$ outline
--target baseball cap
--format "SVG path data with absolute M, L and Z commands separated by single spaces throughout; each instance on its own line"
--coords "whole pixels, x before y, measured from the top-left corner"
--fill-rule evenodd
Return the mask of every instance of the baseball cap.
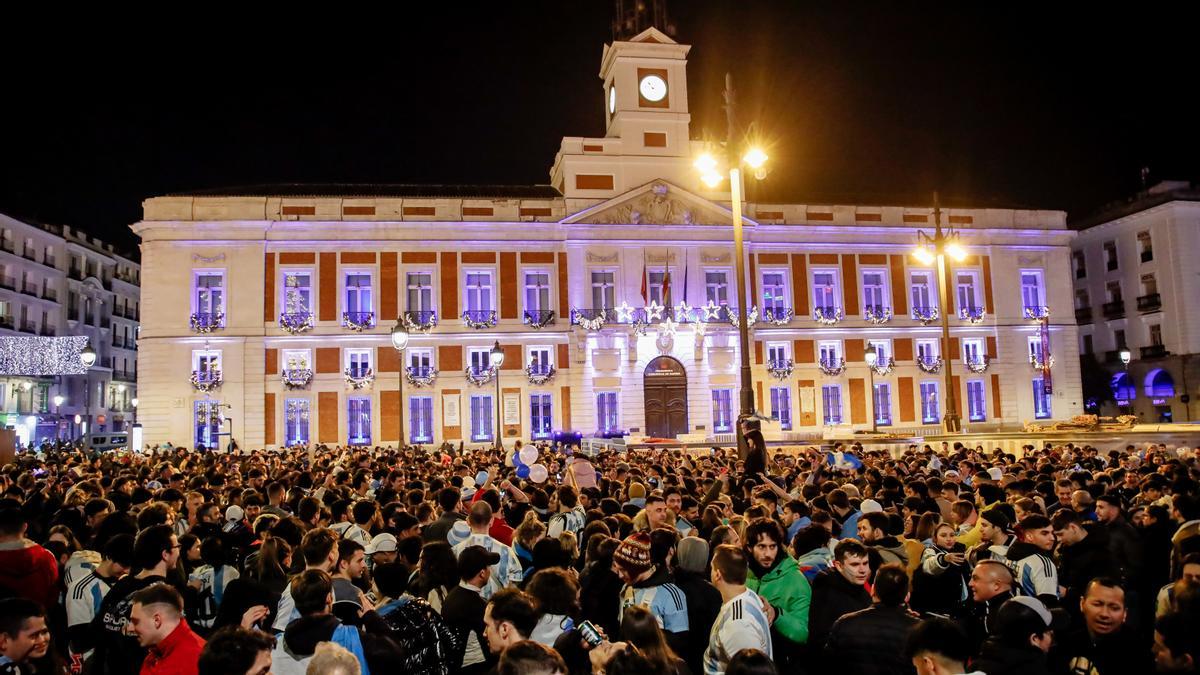
M 395 536 L 389 533 L 381 533 L 372 538 L 365 550 L 366 555 L 371 555 L 381 552 L 393 552 L 397 550 L 397 540 Z
M 1011 627 L 1015 633 L 1030 633 L 1043 631 L 1047 629 L 1058 631 L 1066 629 L 1070 623 L 1069 615 L 1064 611 L 1058 608 L 1051 610 L 1038 598 L 1030 596 L 1016 596 L 1005 602 L 998 611 L 996 616 L 997 632 L 1001 632 Z M 1029 609 L 1038 617 L 1038 622 L 1032 622 L 1027 625 L 1015 625 L 1024 623 L 1020 617 L 1020 613 L 1009 607 L 1019 605 Z
M 987 471 L 988 476 L 994 481 L 1000 481 L 1003 476 L 1003 470 L 999 467 L 990 467 Z
M 877 512 L 882 512 L 883 508 L 880 503 L 872 499 L 867 499 L 862 502 L 860 508 L 861 513 L 865 514 Z
M 497 553 L 491 552 L 481 546 L 466 546 L 458 556 L 458 566 L 461 579 L 473 578 L 486 568 L 499 563 L 500 557 Z

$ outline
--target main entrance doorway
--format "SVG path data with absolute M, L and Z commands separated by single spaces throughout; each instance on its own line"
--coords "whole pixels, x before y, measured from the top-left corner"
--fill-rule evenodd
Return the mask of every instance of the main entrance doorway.
M 687 394 L 687 380 L 685 368 L 678 360 L 668 356 L 660 356 L 649 362 L 644 372 L 644 393 L 646 428 L 645 433 L 649 437 L 673 438 L 678 434 L 688 433 Z

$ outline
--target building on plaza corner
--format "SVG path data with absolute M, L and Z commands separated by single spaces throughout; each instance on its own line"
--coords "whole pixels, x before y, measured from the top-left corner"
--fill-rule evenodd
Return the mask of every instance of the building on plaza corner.
M 1167 180 L 1151 187 L 1130 201 L 1103 209 L 1071 223 L 1080 233 L 1071 245 L 1075 313 L 1079 324 L 1081 357 L 1090 387 L 1084 392 L 1102 414 L 1134 414 L 1147 423 L 1196 420 L 1188 392 L 1200 379 L 1200 364 L 1194 356 L 1200 352 L 1200 314 L 1187 310 L 1188 302 L 1200 296 L 1200 264 L 1191 254 L 1200 249 L 1200 190 L 1194 183 Z M 1129 362 L 1124 364 L 1121 353 L 1128 352 Z
M 497 341 L 507 354 L 499 374 L 504 439 L 548 437 L 558 431 L 726 439 L 737 413 L 737 335 L 727 307 L 735 301 L 730 195 L 705 188 L 692 166 L 702 144 L 692 140 L 687 92 L 687 47 L 653 29 L 604 47 L 600 72 L 607 130 L 602 138 L 565 137 L 552 163 L 548 186 L 291 185 L 208 191 L 150 198 L 134 231 L 141 237 L 145 280 L 140 379 L 147 442 L 211 442 L 230 430 L 244 448 L 305 443 L 391 444 L 403 437 L 408 442 L 491 443 L 497 408 L 487 353 Z M 746 205 L 747 266 L 757 317 L 752 329 L 754 386 L 758 410 L 777 419 L 768 435 L 796 439 L 869 429 L 873 410 L 881 428 L 914 433 L 936 430 L 945 406 L 942 360 L 953 358 L 960 413 L 967 428 L 1019 427 L 1026 420 L 1069 417 L 1081 412 L 1077 325 L 1068 308 L 1071 232 L 1061 211 L 950 208 L 942 211 L 945 223 L 958 229 L 970 256 L 949 274 L 953 307 L 939 310 L 932 272 L 909 258 L 918 232 L 934 225 L 930 206 L 777 203 Z M 398 319 L 410 326 L 412 338 L 401 362 L 388 337 Z M 951 312 L 952 340 L 942 345 L 936 312 Z M 869 374 L 863 355 L 872 348 L 880 355 L 879 374 Z

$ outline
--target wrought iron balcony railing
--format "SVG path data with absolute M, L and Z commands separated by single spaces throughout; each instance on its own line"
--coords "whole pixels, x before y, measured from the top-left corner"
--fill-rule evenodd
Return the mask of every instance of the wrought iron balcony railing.
M 1050 314 L 1048 306 L 1026 305 L 1023 309 L 1023 314 L 1026 319 L 1037 321 L 1047 319 Z
M 533 329 L 538 330 L 554 323 L 556 314 L 553 310 L 525 310 L 523 313 L 523 323 Z
M 368 311 L 359 311 L 357 312 L 344 312 L 342 316 L 342 321 L 344 326 L 358 332 L 372 328 L 375 324 L 375 317 L 374 312 Z
M 309 311 L 304 312 L 289 312 L 281 313 L 279 319 L 279 326 L 289 333 L 293 334 L 297 334 L 309 331 L 313 328 L 313 313 Z
M 915 320 L 927 325 L 939 319 L 940 315 L 938 308 L 934 306 L 918 306 L 914 305 L 911 311 L 911 317 Z
M 958 316 L 961 321 L 967 321 L 974 324 L 980 323 L 986 318 L 986 312 L 983 307 L 968 306 L 968 307 L 959 307 Z
M 1161 295 L 1157 293 L 1140 296 L 1137 299 L 1137 307 L 1140 312 L 1153 312 L 1162 308 Z
M 402 313 L 401 319 L 407 329 L 411 332 L 416 332 L 427 333 L 439 323 L 436 311 L 416 310 L 410 310 Z
M 821 358 L 818 362 L 819 369 L 823 374 L 832 376 L 839 375 L 845 371 L 846 363 L 844 358 Z
M 192 331 L 199 333 L 208 333 L 224 327 L 224 316 L 223 312 L 200 312 L 191 314 L 189 323 Z
M 497 322 L 497 318 L 495 310 L 467 310 L 462 313 L 462 318 L 464 325 L 477 330 L 496 326 Z
M 815 321 L 824 325 L 833 325 L 841 322 L 844 318 L 844 314 L 842 308 L 835 306 L 818 306 L 813 308 L 813 317 Z
M 883 324 L 889 322 L 892 318 L 893 314 L 890 307 L 881 305 L 866 305 L 863 309 L 863 317 L 868 323 L 875 324 Z
M 768 373 L 779 380 L 785 380 L 794 372 L 794 361 L 791 359 L 775 359 L 768 360 L 766 365 Z
M 1105 318 L 1116 318 L 1125 315 L 1125 309 L 1123 299 L 1110 302 L 1103 303 L 1102 311 Z
M 1166 357 L 1169 353 L 1164 345 L 1150 345 L 1140 348 L 1140 357 L 1143 359 L 1154 359 Z

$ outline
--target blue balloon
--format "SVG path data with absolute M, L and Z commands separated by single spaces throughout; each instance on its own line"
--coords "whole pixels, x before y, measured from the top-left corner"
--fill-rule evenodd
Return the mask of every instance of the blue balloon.
M 518 466 L 516 470 L 516 474 L 519 478 L 523 479 L 527 479 L 530 474 L 530 466 L 522 464 Z
M 511 456 L 513 465 L 514 467 L 518 467 L 526 466 L 520 457 L 519 452 L 514 451 Z

